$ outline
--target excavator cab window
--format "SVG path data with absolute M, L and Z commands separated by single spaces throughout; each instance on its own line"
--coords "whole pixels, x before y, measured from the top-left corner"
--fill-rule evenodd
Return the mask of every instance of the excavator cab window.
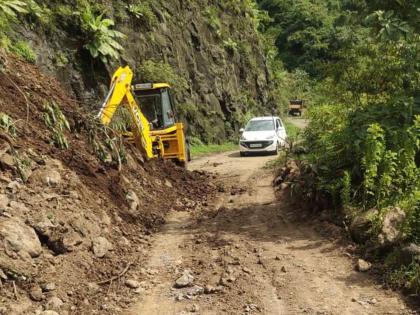
M 171 99 L 168 88 L 161 88 L 163 89 L 143 90 L 137 91 L 135 92 L 138 103 L 143 112 L 146 117 L 152 124 L 152 129 L 156 130 L 159 129 L 164 129 L 169 127 L 175 124 L 175 118 Z

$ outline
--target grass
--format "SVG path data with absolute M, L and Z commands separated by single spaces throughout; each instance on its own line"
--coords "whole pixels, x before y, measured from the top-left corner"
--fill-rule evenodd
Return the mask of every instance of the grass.
M 277 158 L 269 161 L 262 167 L 265 169 L 270 170 L 274 170 L 285 164 L 286 160 L 286 152 L 284 151 L 282 151 L 278 156 Z
M 227 143 L 219 144 L 204 144 L 192 145 L 190 149 L 192 157 L 196 157 L 210 154 L 215 153 L 219 153 L 229 151 L 237 150 L 238 148 L 238 143 L 228 142 Z
M 287 134 L 289 138 L 296 139 L 297 135 L 303 130 L 288 120 L 286 120 L 285 119 L 284 124 L 286 128 Z

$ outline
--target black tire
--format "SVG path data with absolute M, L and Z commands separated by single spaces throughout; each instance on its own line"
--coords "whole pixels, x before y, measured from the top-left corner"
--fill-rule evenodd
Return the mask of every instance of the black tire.
M 191 160 L 191 158 L 190 145 L 188 141 L 186 143 L 186 149 L 187 153 L 186 151 L 187 161 L 190 162 Z
M 185 161 L 181 161 L 177 160 L 178 163 L 177 164 L 183 168 L 188 169 L 188 165 L 191 160 L 190 146 L 188 140 L 185 140 L 185 155 L 186 159 Z
M 280 147 L 278 143 L 277 142 L 276 150 L 271 152 L 272 155 L 277 155 L 275 156 L 279 155 L 280 149 Z
M 247 156 L 247 153 L 245 152 L 240 152 L 240 156 L 243 157 Z

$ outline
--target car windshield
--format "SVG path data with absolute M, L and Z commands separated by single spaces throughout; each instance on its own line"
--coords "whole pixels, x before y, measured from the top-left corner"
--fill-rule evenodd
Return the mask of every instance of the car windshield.
M 245 129 L 245 131 L 267 131 L 274 130 L 274 120 L 251 120 L 247 125 Z

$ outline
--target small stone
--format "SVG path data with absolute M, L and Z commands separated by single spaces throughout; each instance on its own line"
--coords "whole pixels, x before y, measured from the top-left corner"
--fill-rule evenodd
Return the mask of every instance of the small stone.
M 0 239 L 10 247 L 13 251 L 17 252 L 24 251 L 28 253 L 32 258 L 38 257 L 42 251 L 42 247 L 38 237 L 34 229 L 25 224 L 26 223 L 16 218 L 8 219 L 4 219 L 0 218 Z
M 7 153 L 6 153 L 0 156 L 0 164 L 2 164 L 5 168 L 12 169 L 12 170 L 15 169 L 15 160 L 13 156 Z
M 77 246 L 83 243 L 83 241 L 81 237 L 78 233 L 74 232 L 68 232 L 63 238 L 62 245 L 64 249 L 68 252 L 71 252 L 75 250 Z
M 36 302 L 42 301 L 43 297 L 43 295 L 41 287 L 37 285 L 34 285 L 30 290 L 29 294 L 31 299 L 34 301 L 38 301 Z
M 92 240 L 92 250 L 95 256 L 99 258 L 103 258 L 108 252 L 108 251 L 112 250 L 112 244 L 104 237 L 97 237 Z
M 200 287 L 201 286 L 194 285 L 186 290 L 184 295 L 191 297 L 194 296 L 200 295 L 204 293 L 204 288 Z
M 55 290 L 56 288 L 55 284 L 53 283 L 48 283 L 42 286 L 42 290 L 45 292 L 50 292 Z
M 129 279 L 125 281 L 125 285 L 128 287 L 132 289 L 136 289 L 140 287 L 140 283 L 138 281 L 131 279 Z
M 60 298 L 53 296 L 48 301 L 46 305 L 46 309 L 48 310 L 59 311 L 64 304 L 62 300 Z
M 190 310 L 190 312 L 194 313 L 199 312 L 200 309 L 198 305 L 197 304 L 193 304 Z
M 9 199 L 7 195 L 5 194 L 0 194 L 0 210 L 4 210 L 6 209 L 8 205 L 10 200 Z
M 204 291 L 206 294 L 210 294 L 216 292 L 215 289 L 216 288 L 210 285 L 206 285 L 204 289 Z
M 87 284 L 87 286 L 89 290 L 92 294 L 99 292 L 101 289 L 101 288 L 98 284 L 94 282 L 91 282 Z
M 358 271 L 362 272 L 366 272 L 371 269 L 371 263 L 368 262 L 362 259 L 358 259 L 358 261 L 356 267 Z
M 282 266 L 281 269 L 282 272 L 285 273 L 287 272 L 286 267 L 284 266 Z
M 173 186 L 171 182 L 167 179 L 165 179 L 165 186 L 170 187 L 168 188 L 173 188 Z
M 175 287 L 180 288 L 191 286 L 194 280 L 194 278 L 191 273 L 191 271 L 187 269 L 187 270 L 184 271 L 182 276 L 178 278 L 175 282 Z
M 126 197 L 127 200 L 130 206 L 130 209 L 135 212 L 140 204 L 140 200 L 137 195 L 134 191 L 131 190 L 127 192 Z
M 280 261 L 281 260 L 279 256 L 276 256 L 275 259 L 276 261 Z
M 136 291 L 133 291 L 137 294 L 141 294 L 145 293 L 146 290 L 144 288 L 140 287 L 134 290 Z
M 6 187 L 7 190 L 13 194 L 15 194 L 21 186 L 21 184 L 17 181 L 11 181 Z

